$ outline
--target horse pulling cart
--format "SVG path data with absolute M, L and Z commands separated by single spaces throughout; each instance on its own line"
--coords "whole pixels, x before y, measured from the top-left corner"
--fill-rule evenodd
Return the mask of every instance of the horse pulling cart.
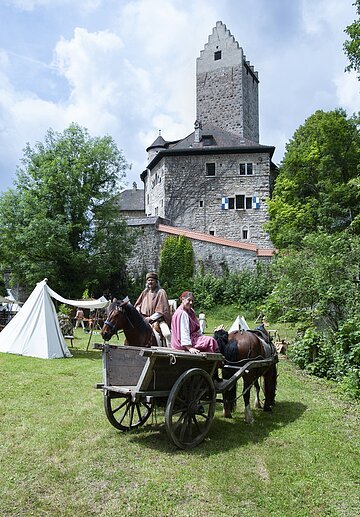
M 216 397 L 232 389 L 240 378 L 254 368 L 267 368 L 277 362 L 277 354 L 265 359 L 249 359 L 237 366 L 231 366 L 231 375 L 227 375 L 228 379 L 221 382 L 214 382 L 214 374 L 220 362 L 224 361 L 223 355 L 218 353 L 201 353 L 197 355 L 166 348 L 141 348 L 130 346 L 118 346 L 107 344 L 95 344 L 94 348 L 103 350 L 103 383 L 97 384 L 96 388 L 103 390 L 105 411 L 108 420 L 116 428 L 123 431 L 128 431 L 139 428 L 148 420 L 155 406 L 165 407 L 165 427 L 169 438 L 178 448 L 185 449 L 194 447 L 201 443 L 207 435 L 211 426 L 215 411 L 216 403 L 222 401 Z

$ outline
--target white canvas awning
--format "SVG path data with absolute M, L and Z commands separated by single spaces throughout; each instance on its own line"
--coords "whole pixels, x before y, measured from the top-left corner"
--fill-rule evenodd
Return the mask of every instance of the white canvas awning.
M 100 308 L 104 308 L 108 306 L 110 302 L 103 296 L 98 299 L 94 300 L 73 300 L 64 298 L 48 287 L 48 290 L 51 297 L 54 298 L 62 303 L 73 306 L 83 308 L 93 309 Z

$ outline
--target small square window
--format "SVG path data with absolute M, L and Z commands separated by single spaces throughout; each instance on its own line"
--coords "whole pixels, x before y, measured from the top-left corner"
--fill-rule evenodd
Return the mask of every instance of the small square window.
M 215 163 L 206 163 L 206 175 L 209 176 L 215 176 Z
M 214 54 L 214 60 L 220 60 L 222 57 L 222 52 L 221 50 L 219 51 L 215 51 Z
M 251 163 L 240 163 L 240 175 L 252 175 L 253 173 L 253 164 Z
M 209 234 L 213 236 L 215 235 L 215 231 L 213 230 L 209 230 Z

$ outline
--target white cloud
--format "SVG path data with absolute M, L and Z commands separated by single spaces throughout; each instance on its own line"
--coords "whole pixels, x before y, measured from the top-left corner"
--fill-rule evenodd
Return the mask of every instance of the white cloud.
M 338 76 L 334 80 L 336 87 L 336 92 L 340 107 L 344 107 L 350 115 L 354 112 L 358 112 L 360 109 L 360 99 L 359 95 L 360 83 L 356 76 L 355 71 L 350 73 L 344 73 Z
M 143 51 L 131 56 L 134 61 L 141 60 L 142 66 L 147 69 L 149 80 L 147 87 L 147 94 L 152 106 L 145 99 L 141 102 L 148 108 L 148 121 L 152 127 L 147 131 L 141 133 L 143 139 L 145 134 L 152 137 L 144 144 L 149 146 L 158 134 L 158 129 L 162 129 L 162 133 L 165 139 L 179 139 L 192 130 L 195 117 L 195 61 L 218 17 L 217 2 L 200 0 L 194 3 L 183 3 L 160 0 L 135 0 L 128 3 L 122 11 L 119 21 L 122 36 L 126 39 L 131 41 L 132 46 Z
M 75 0 L 5 0 L 6 4 L 17 8 L 24 11 L 31 11 L 37 8 L 42 7 L 51 7 L 49 8 L 65 7 L 70 5 L 74 7 L 74 1 Z M 76 4 L 75 7 L 84 12 L 85 13 L 89 13 L 99 8 L 102 3 L 102 0 L 76 0 Z
M 317 34 L 326 32 L 330 28 L 333 30 L 339 27 L 344 27 L 352 20 L 349 20 L 349 10 L 345 9 L 342 1 L 336 0 L 317 0 L 315 3 L 314 0 L 302 0 L 302 20 L 305 31 L 310 34 Z

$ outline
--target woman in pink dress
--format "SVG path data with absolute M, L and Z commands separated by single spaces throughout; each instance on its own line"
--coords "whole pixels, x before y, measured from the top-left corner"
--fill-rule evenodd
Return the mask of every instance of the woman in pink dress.
M 199 322 L 193 309 L 194 299 L 192 292 L 186 291 L 180 296 L 181 304 L 177 309 L 172 317 L 171 330 L 171 347 L 174 349 L 188 351 L 193 354 L 197 354 L 201 352 L 219 352 L 218 344 L 213 337 L 202 335 L 200 328 Z

